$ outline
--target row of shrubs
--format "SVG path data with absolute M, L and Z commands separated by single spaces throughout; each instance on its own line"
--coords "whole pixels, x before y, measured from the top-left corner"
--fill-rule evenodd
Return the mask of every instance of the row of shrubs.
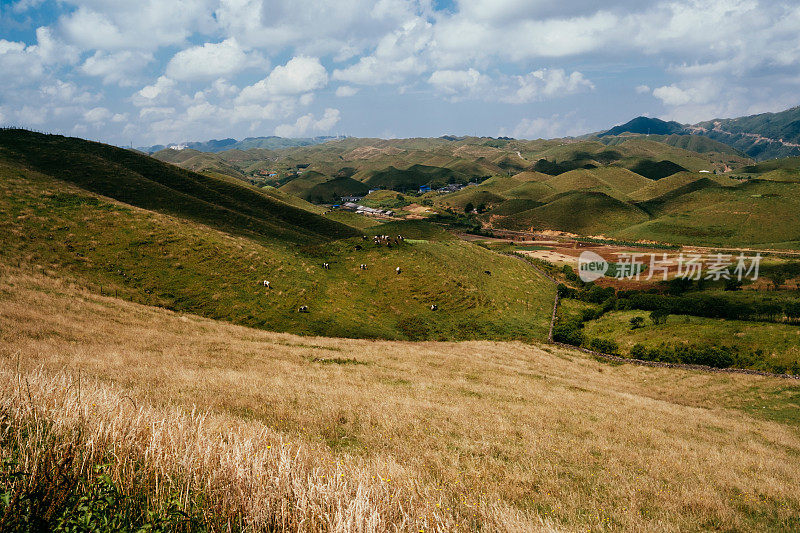
M 717 368 L 747 368 L 782 374 L 786 373 L 800 375 L 800 365 L 797 361 L 788 366 L 773 362 L 761 349 L 751 350 L 735 346 L 705 345 L 676 343 L 672 344 L 664 342 L 657 346 L 649 348 L 639 342 L 633 346 L 627 356 L 634 359 L 659 362 L 698 365 L 702 365 Z M 582 329 L 582 324 L 574 319 L 558 325 L 554 328 L 554 340 L 564 343 L 611 355 L 622 355 L 618 343 L 611 339 L 587 336 Z
M 776 301 L 743 301 L 721 294 L 693 294 L 678 296 L 654 292 L 632 291 L 617 291 L 612 287 L 587 286 L 581 289 L 575 289 L 562 284 L 557 288 L 561 298 L 571 298 L 595 304 L 600 304 L 608 310 L 629 310 L 662 311 L 668 314 L 690 315 L 699 317 L 738 320 L 781 322 L 787 321 L 794 323 L 800 322 L 800 300 Z

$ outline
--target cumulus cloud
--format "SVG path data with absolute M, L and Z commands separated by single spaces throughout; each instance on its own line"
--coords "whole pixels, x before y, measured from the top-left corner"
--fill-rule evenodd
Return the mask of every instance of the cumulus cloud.
M 573 114 L 562 116 L 557 113 L 548 118 L 539 117 L 535 118 L 524 118 L 510 131 L 510 136 L 521 139 L 556 138 L 568 136 L 574 136 L 586 133 L 587 129 L 583 122 L 575 119 Z M 509 135 L 506 130 L 501 130 L 500 135 Z
M 43 85 L 40 90 L 41 93 L 48 101 L 53 102 L 73 104 L 87 104 L 98 99 L 99 96 L 88 91 L 78 87 L 75 83 L 67 81 L 56 80 L 51 84 Z
M 373 44 L 384 35 L 392 31 L 401 23 L 421 13 L 427 14 L 430 10 L 422 3 L 412 0 L 353 0 L 347 2 L 309 0 L 221 0 L 214 14 L 221 28 L 226 34 L 235 36 L 248 46 L 269 49 L 292 47 L 299 52 L 308 55 L 342 54 L 338 60 L 345 60 Z
M 371 55 L 361 57 L 358 62 L 348 67 L 335 70 L 333 74 L 334 79 L 356 84 L 371 85 L 400 83 L 412 76 L 421 74 L 427 70 L 429 61 L 426 55 L 432 43 L 433 25 L 418 17 L 407 22 L 401 27 L 381 38 Z
M 720 89 L 719 83 L 710 78 L 706 78 L 679 85 L 673 84 L 672 85 L 659 87 L 653 90 L 653 95 L 660 100 L 666 105 L 671 106 L 680 106 L 688 104 L 706 104 L 719 95 Z
M 101 78 L 104 84 L 117 84 L 121 86 L 132 86 L 138 81 L 138 76 L 142 69 L 153 60 L 152 54 L 139 51 L 130 51 L 126 50 L 113 53 L 98 51 L 84 61 L 80 68 L 83 73 Z
M 429 0 L 197 0 L 124 2 L 120 0 L 66 0 L 48 3 L 51 21 L 23 41 L 0 40 L 0 102 L 6 119 L 34 125 L 54 124 L 65 130 L 75 123 L 114 135 L 124 121 L 124 135 L 226 135 L 281 127 L 313 130 L 318 119 L 299 109 L 318 105 L 317 116 L 339 96 L 370 102 L 374 94 L 391 105 L 398 92 L 409 106 L 405 125 L 376 123 L 372 134 L 386 130 L 411 132 L 425 122 L 413 105 L 414 99 L 473 100 L 493 104 L 531 105 L 563 96 L 597 91 L 628 112 L 661 114 L 684 122 L 797 105 L 800 13 L 798 2 L 757 0 L 626 0 L 553 2 L 517 0 L 460 0 L 442 10 Z M 565 134 L 569 118 L 531 118 L 514 127 L 531 134 Z M 42 0 L 19 0 L 3 11 L 20 28 Z M 653 110 L 626 108 L 623 95 L 632 91 L 642 95 L 653 94 Z M 101 106 L 114 115 L 89 123 L 83 115 Z M 588 114 L 596 112 L 591 99 L 570 98 Z M 330 79 L 340 82 L 334 91 L 323 91 Z M 293 58 L 270 71 L 277 58 Z M 248 69 L 263 69 L 260 82 Z M 366 95 L 357 91 L 362 85 L 374 86 Z M 140 88 L 123 91 L 100 84 Z M 617 66 L 636 65 L 636 73 Z
M 111 111 L 104 107 L 95 107 L 85 112 L 83 115 L 84 120 L 90 123 L 97 124 L 101 124 L 111 119 L 114 115 Z
M 137 2 L 112 2 L 96 0 L 83 1 L 77 9 L 60 17 L 58 25 L 61 32 L 69 43 L 86 50 L 114 50 L 127 49 L 154 50 L 163 46 L 183 44 L 194 31 L 213 31 L 214 24 L 209 0 L 182 0 L 178 2 L 167 2 L 160 0 L 144 0 Z
M 494 79 L 472 68 L 467 70 L 441 70 L 433 72 L 427 81 L 435 90 L 455 101 L 467 99 L 481 99 L 487 101 L 496 101 L 514 104 L 522 104 L 544 99 L 564 96 L 594 89 L 594 85 L 578 71 L 568 74 L 562 69 L 540 69 L 521 76 L 502 76 Z
M 175 81 L 165 76 L 161 76 L 152 84 L 144 87 L 135 93 L 132 99 L 134 104 L 140 106 L 147 106 L 164 100 L 173 93 L 176 83 Z
M 438 70 L 432 73 L 428 79 L 428 83 L 432 85 L 437 91 L 454 99 L 479 98 L 483 98 L 493 87 L 491 79 L 487 76 L 482 74 L 475 69 L 471 68 L 467 70 Z
M 360 90 L 357 88 L 345 85 L 337 87 L 335 94 L 337 97 L 350 97 L 356 95 Z
M 256 57 L 250 57 L 234 37 L 218 43 L 207 43 L 182 50 L 173 56 L 166 68 L 166 75 L 173 79 L 181 81 L 194 80 L 213 79 L 233 74 L 258 61 Z M 268 67 L 268 63 L 262 62 L 264 68 Z
M 283 137 L 300 137 L 312 133 L 321 133 L 329 131 L 340 119 L 340 114 L 339 110 L 331 108 L 327 108 L 321 118 L 317 120 L 312 113 L 299 117 L 294 124 L 282 124 L 275 128 L 275 135 Z
M 516 76 L 515 80 L 518 86 L 514 92 L 502 100 L 511 103 L 528 103 L 540 99 L 567 95 L 594 89 L 593 83 L 584 77 L 583 73 L 576 71 L 568 74 L 562 69 L 541 69 L 522 76 Z
M 276 97 L 292 96 L 320 89 L 326 86 L 328 82 L 328 73 L 317 57 L 298 56 L 293 58 L 284 65 L 277 66 L 267 77 L 260 81 L 243 89 L 238 97 L 238 101 L 243 103 L 252 102 L 264 102 Z

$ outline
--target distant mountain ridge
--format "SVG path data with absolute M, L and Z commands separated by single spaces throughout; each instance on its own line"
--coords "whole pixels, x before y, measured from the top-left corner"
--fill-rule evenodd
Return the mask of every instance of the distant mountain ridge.
M 667 135 L 684 132 L 686 128 L 682 124 L 672 121 L 668 122 L 655 118 L 640 116 L 622 125 L 613 127 L 607 131 L 600 134 L 599 137 L 610 136 L 615 136 L 624 133 Z
M 622 125 L 617 126 L 596 135 L 599 137 L 608 137 L 626 134 L 681 135 L 690 135 L 703 136 L 732 147 L 759 161 L 796 156 L 800 156 L 800 106 L 775 113 L 765 113 L 730 119 L 715 119 L 691 125 L 683 125 L 673 121 L 667 122 L 656 118 L 638 117 Z
M 278 149 L 316 145 L 334 139 L 343 138 L 339 136 L 321 136 L 306 138 L 289 138 L 274 136 L 266 137 L 249 137 L 240 141 L 230 138 L 218 140 L 214 139 L 207 141 L 197 142 L 197 141 L 140 147 L 136 150 L 150 154 L 169 148 L 176 150 L 191 149 L 203 152 L 217 153 L 222 151 L 238 149 L 245 150 L 253 148 Z

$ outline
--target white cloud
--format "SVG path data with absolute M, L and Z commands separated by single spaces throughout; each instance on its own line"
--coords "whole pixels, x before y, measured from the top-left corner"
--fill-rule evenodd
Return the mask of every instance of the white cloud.
M 175 54 L 166 67 L 166 75 L 175 80 L 194 80 L 213 79 L 234 74 L 259 60 L 255 57 L 250 57 L 234 37 L 218 43 L 209 43 L 185 49 Z M 268 67 L 268 63 L 262 61 L 264 68 Z
M 381 0 L 376 3 L 372 0 L 327 1 L 311 0 L 221 0 L 213 15 L 226 35 L 235 36 L 246 46 L 275 50 L 291 47 L 298 53 L 317 56 L 340 55 L 338 60 L 342 61 L 354 56 L 356 52 L 373 45 L 382 36 L 394 30 L 400 22 L 410 19 L 422 12 L 428 12 L 427 3 L 414 0 Z
M 442 70 L 433 72 L 427 81 L 439 92 L 449 97 L 454 101 L 466 99 L 478 99 L 516 104 L 522 104 L 544 99 L 564 96 L 594 89 L 594 85 L 578 71 L 568 74 L 562 69 L 540 69 L 521 76 L 501 77 L 495 80 L 473 69 L 466 70 Z
M 502 99 L 509 103 L 527 103 L 547 97 L 548 98 L 578 93 L 587 90 L 593 90 L 594 86 L 591 81 L 587 80 L 582 73 L 575 71 L 568 75 L 563 69 L 541 69 L 522 76 L 516 76 L 515 81 L 519 87 L 510 95 Z
M 359 89 L 351 86 L 343 85 L 336 88 L 335 95 L 338 97 L 350 97 L 356 95 L 359 91 Z
M 513 129 L 510 134 L 512 137 L 521 139 L 556 138 L 579 135 L 586 132 L 587 129 L 582 121 L 578 121 L 574 119 L 574 112 L 566 116 L 555 114 L 548 118 L 523 118 Z M 505 130 L 501 130 L 500 135 L 509 135 Z
M 647 85 L 642 84 L 635 87 L 635 92 L 638 94 L 647 94 L 651 92 L 651 88 Z
M 472 68 L 465 70 L 438 70 L 432 73 L 428 81 L 437 91 L 454 99 L 475 98 L 482 98 L 486 96 L 487 92 L 493 90 L 493 85 L 491 79 L 487 76 Z
M 151 120 L 157 120 L 162 119 L 176 115 L 176 109 L 172 107 L 145 107 L 140 109 L 139 113 L 139 117 L 144 119 Z
M 126 49 L 155 50 L 162 46 L 179 45 L 185 42 L 190 35 L 196 31 L 213 31 L 214 25 L 210 0 L 183 0 L 171 2 L 159 0 L 145 0 L 134 2 L 91 0 L 83 0 L 77 10 L 60 17 L 58 27 L 69 42 L 86 50 L 117 50 Z
M 672 106 L 680 106 L 688 104 L 706 104 L 719 95 L 720 87 L 718 83 L 712 79 L 707 78 L 694 81 L 690 83 L 685 83 L 680 86 L 673 84 L 669 86 L 663 86 L 653 90 L 653 95 L 662 101 L 665 105 Z
M 0 39 L 0 69 L 4 74 L 4 84 L 8 84 L 16 86 L 21 85 L 36 79 L 41 78 L 44 72 L 44 67 L 40 59 L 36 56 L 32 47 L 27 46 L 22 42 L 16 42 Z
M 47 27 L 40 27 L 36 29 L 37 43 L 33 48 L 35 52 L 41 59 L 44 64 L 52 64 L 63 63 L 70 64 L 75 63 L 79 57 L 79 51 L 73 46 L 67 45 L 54 37 L 51 29 Z
M 140 106 L 147 106 L 164 100 L 173 93 L 176 84 L 175 81 L 165 76 L 161 76 L 152 84 L 144 87 L 132 96 L 133 104 Z
M 113 117 L 115 115 L 105 107 L 95 107 L 85 112 L 83 115 L 84 120 L 90 123 L 94 123 L 95 124 L 100 123 L 100 124 L 104 123 Z
M 326 108 L 323 115 L 319 120 L 315 119 L 314 115 L 310 113 L 306 115 L 299 117 L 294 124 L 282 124 L 275 128 L 275 135 L 283 137 L 300 137 L 308 134 L 312 132 L 320 133 L 329 131 L 340 119 L 340 114 L 339 110 L 331 108 Z
M 317 57 L 297 56 L 288 61 L 286 65 L 278 66 L 264 79 L 243 89 L 237 100 L 242 103 L 255 102 L 263 102 L 278 97 L 292 96 L 320 89 L 326 86 L 328 82 L 328 73 Z
M 348 67 L 334 71 L 333 78 L 342 81 L 363 85 L 396 84 L 401 83 L 410 77 L 421 74 L 427 70 L 428 60 L 426 55 L 432 43 L 433 25 L 419 17 L 403 23 L 402 27 L 382 37 L 378 43 L 373 54 L 361 57 L 357 63 Z
M 111 53 L 97 51 L 85 60 L 79 69 L 85 74 L 102 78 L 104 84 L 117 84 L 121 86 L 130 86 L 135 84 L 142 69 L 153 60 L 152 54 L 138 51 L 126 51 Z
M 74 104 L 86 104 L 98 99 L 98 96 L 80 88 L 74 82 L 65 82 L 61 80 L 56 80 L 51 84 L 43 85 L 40 90 L 43 96 L 50 102 L 54 102 Z

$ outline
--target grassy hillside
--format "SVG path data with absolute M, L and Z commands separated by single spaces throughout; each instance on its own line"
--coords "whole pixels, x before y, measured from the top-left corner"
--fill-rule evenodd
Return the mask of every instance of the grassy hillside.
M 532 339 L 545 337 L 553 288 L 526 264 L 465 242 L 451 240 L 449 235 L 429 228 L 427 236 L 391 249 L 354 236 L 333 241 L 325 236 L 286 230 L 269 235 L 235 227 L 226 230 L 198 223 L 195 216 L 177 217 L 174 208 L 161 213 L 120 203 L 44 174 L 24 169 L 7 160 L 0 169 L 0 249 L 7 263 L 39 266 L 97 290 L 135 301 L 270 330 L 352 337 L 434 339 L 496 338 Z M 303 212 L 321 228 L 332 227 L 346 236 L 358 231 L 330 218 Z M 412 235 L 423 232 L 418 225 L 398 223 L 373 232 Z M 119 188 L 134 187 L 123 182 L 124 174 L 113 174 Z M 300 305 L 308 305 L 310 313 L 297 313 Z M 268 291 L 260 284 L 265 278 L 273 285 Z M 269 198 L 245 187 L 246 194 Z M 94 184 L 104 175 L 95 169 Z M 137 173 L 133 178 L 137 183 L 147 179 Z M 331 270 L 322 270 L 323 261 L 331 263 Z M 439 312 L 429 311 L 432 304 L 438 305 Z M 358 269 L 365 262 L 369 270 Z M 403 275 L 394 273 L 400 265 Z
M 356 235 L 353 229 L 277 200 L 243 184 L 194 173 L 127 150 L 74 138 L 7 129 L 0 131 L 0 157 L 10 165 L 28 168 L 73 184 L 85 190 L 112 198 L 131 205 L 187 219 L 223 230 L 268 238 L 276 237 L 291 240 L 303 239 L 309 242 L 320 242 L 330 239 Z
M 556 192 L 569 192 L 578 190 L 605 187 L 617 191 L 626 195 L 651 184 L 651 180 L 639 174 L 623 168 L 615 167 L 604 167 L 593 169 L 578 169 L 551 178 L 544 182 Z
M 758 160 L 763 160 L 800 155 L 800 148 L 791 145 L 800 143 L 800 106 L 777 113 L 765 113 L 732 119 L 716 119 L 700 123 L 693 127 L 695 131 L 716 140 L 735 147 Z
M 621 201 L 601 192 L 592 191 L 578 192 L 563 193 L 545 205 L 504 218 L 496 223 L 499 227 L 516 230 L 539 229 L 551 229 L 583 234 L 596 234 L 612 232 L 629 226 L 636 221 L 642 222 L 648 220 L 648 216 L 634 205 Z
M 418 164 L 405 169 L 399 169 L 392 166 L 386 169 L 373 172 L 363 181 L 371 187 L 378 187 L 400 191 L 416 189 L 423 185 L 428 185 L 432 187 L 440 187 L 450 183 L 467 183 L 470 179 L 462 173 L 445 168 Z
M 622 353 L 627 354 L 635 344 L 641 344 L 648 348 L 658 348 L 662 342 L 681 345 L 688 342 L 707 345 L 728 346 L 732 345 L 752 351 L 761 350 L 769 362 L 768 368 L 779 365 L 785 368 L 790 368 L 800 360 L 800 344 L 796 325 L 714 319 L 688 316 L 669 316 L 664 324 L 653 325 L 646 311 L 620 311 L 605 314 L 601 318 L 587 323 L 584 328 L 584 333 L 587 337 L 610 339 L 619 343 Z M 645 327 L 631 330 L 630 320 L 638 315 L 644 319 Z
M 368 191 L 368 187 L 364 184 L 351 178 L 345 177 L 332 179 L 315 185 L 300 195 L 304 199 L 317 204 L 335 204 L 340 202 L 341 197 L 346 196 L 356 196 L 365 195 Z
M 330 178 L 324 174 L 314 171 L 308 171 L 278 188 L 281 192 L 303 198 L 313 187 L 327 182 Z
M 57 517 L 79 496 L 98 519 L 114 513 L 126 525 L 141 525 L 150 514 L 187 528 L 187 518 L 195 520 L 195 529 L 237 530 L 243 523 L 257 530 L 472 531 L 794 531 L 800 527 L 800 473 L 795 462 L 800 450 L 798 386 L 793 382 L 759 377 L 606 364 L 569 350 L 512 343 L 411 343 L 300 337 L 253 330 L 98 296 L 65 282 L 61 277 L 0 267 L 0 399 L 7 431 L 2 443 L 4 476 L 41 464 L 29 485 L 4 483 L 11 519 L 23 521 L 32 510 L 14 496 L 26 494 Z M 58 473 L 67 482 L 49 485 L 45 473 Z M 87 486 L 111 489 L 92 497 Z M 23 492 L 28 485 L 49 490 Z
M 797 247 L 800 242 L 800 225 L 789 221 L 796 221 L 800 206 L 800 184 L 753 180 L 736 187 L 705 186 L 681 195 L 667 194 L 660 202 L 650 201 L 647 207 L 660 216 L 656 219 L 621 230 L 615 236 L 628 239 L 649 239 L 667 242 L 694 244 L 721 245 L 748 244 L 770 247 Z

